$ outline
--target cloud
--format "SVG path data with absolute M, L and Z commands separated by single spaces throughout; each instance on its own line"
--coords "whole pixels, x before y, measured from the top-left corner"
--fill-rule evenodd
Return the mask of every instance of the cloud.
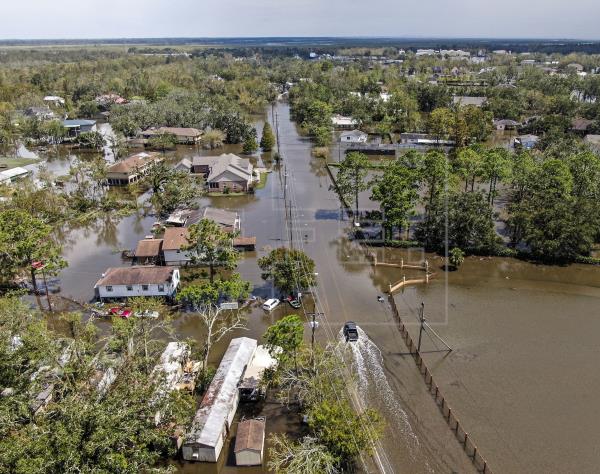
M 107 0 L 92 3 L 73 0 L 30 0 L 10 1 L 4 0 L 0 22 L 0 36 L 6 38 L 82 38 L 133 37 L 303 36 L 496 37 L 597 38 L 600 34 L 596 23 L 600 15 L 600 3 L 596 0 L 506 0 L 500 2 L 489 0 L 382 0 L 361 1 L 355 0 Z

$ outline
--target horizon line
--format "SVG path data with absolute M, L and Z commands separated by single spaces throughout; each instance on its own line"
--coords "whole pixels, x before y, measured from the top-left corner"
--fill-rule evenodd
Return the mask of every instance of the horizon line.
M 336 39 L 359 40 L 379 39 L 386 40 L 457 40 L 500 41 L 541 41 L 556 42 L 560 41 L 575 42 L 600 42 L 600 38 L 594 39 L 590 38 L 556 37 L 499 36 L 495 37 L 477 36 L 446 36 L 442 35 L 422 36 L 365 35 L 339 35 L 317 36 L 313 35 L 307 36 L 300 35 L 290 36 L 266 36 L 250 35 L 248 36 L 135 36 L 91 37 L 70 37 L 10 38 L 0 38 L 0 42 L 37 42 L 46 41 L 50 42 L 65 41 L 91 41 L 138 40 L 234 40 L 251 40 L 268 39 L 272 40 L 301 39 Z

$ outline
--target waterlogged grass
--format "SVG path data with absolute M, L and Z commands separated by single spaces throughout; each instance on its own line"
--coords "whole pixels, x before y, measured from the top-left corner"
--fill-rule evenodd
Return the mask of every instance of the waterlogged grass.
M 36 163 L 40 160 L 35 159 L 15 157 L 0 157 L 0 171 L 10 169 L 17 167 L 21 167 L 32 164 Z
M 266 186 L 267 178 L 268 173 L 264 172 L 266 173 L 260 173 L 260 177 L 259 181 L 255 186 L 254 188 L 255 190 L 262 189 Z

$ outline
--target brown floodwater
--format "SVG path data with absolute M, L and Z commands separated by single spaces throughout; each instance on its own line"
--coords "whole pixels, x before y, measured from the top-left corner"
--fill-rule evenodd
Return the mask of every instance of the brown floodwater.
M 381 261 L 421 261 L 426 257 L 437 274 L 430 284 L 409 288 L 395 296 L 397 304 L 413 335 L 417 335 L 417 307 L 424 301 L 426 317 L 434 329 L 454 350 L 449 354 L 431 353 L 425 357 L 447 399 L 495 472 L 594 472 L 600 460 L 600 453 L 595 448 L 600 418 L 594 402 L 600 382 L 596 369 L 600 346 L 596 341 L 600 328 L 600 269 L 591 266 L 547 267 L 509 259 L 468 258 L 457 272 L 444 273 L 440 259 L 417 250 L 377 250 Z M 276 106 L 279 119 L 283 165 L 270 173 L 265 187 L 252 196 L 199 198 L 199 203 L 240 211 L 245 235 L 257 236 L 257 251 L 244 254 L 238 271 L 255 285 L 255 294 L 265 297 L 275 293 L 262 279 L 255 260 L 272 248 L 288 243 L 289 235 L 283 216 L 284 190 L 295 216 L 294 245 L 305 250 L 315 261 L 318 274 L 317 309 L 326 314 L 319 317 L 318 341 L 339 345 L 337 334 L 345 321 L 355 320 L 364 332 L 363 344 L 350 357 L 349 371 L 363 404 L 379 408 L 388 423 L 382 442 L 382 462 L 389 473 L 474 472 L 474 468 L 442 418 L 398 332 L 388 306 L 376 298 L 404 276 L 419 276 L 419 272 L 387 267 L 373 267 L 365 260 L 363 251 L 346 238 L 350 224 L 343 215 L 322 160 L 311 156 L 311 142 L 299 133 L 284 102 Z M 81 301 L 92 299 L 94 283 L 107 267 L 129 264 L 121 260 L 119 249 L 133 249 L 138 240 L 148 233 L 156 217 L 139 213 L 120 220 L 108 217 L 67 233 L 64 252 L 70 266 L 61 273 L 62 294 Z M 270 400 L 260 407 L 243 406 L 241 412 L 260 410 L 267 418 L 268 432 L 299 431 L 298 417 Z M 234 334 L 260 338 L 270 323 L 292 310 L 285 304 L 268 315 L 255 307 L 248 311 L 248 330 Z M 260 469 L 235 469 L 230 452 L 224 454 L 219 465 L 180 464 L 180 470 L 187 473 L 264 472 Z M 179 337 L 200 338 L 202 329 L 193 315 L 181 315 L 175 323 Z M 168 157 L 173 162 L 196 153 L 220 153 L 224 150 L 205 151 L 183 146 Z M 215 346 L 210 361 L 217 365 L 227 345 L 227 340 Z M 439 342 L 425 334 L 423 349 L 434 350 Z M 361 208 L 374 208 L 366 193 L 361 196 Z M 256 157 L 258 164 L 273 167 L 268 156 Z M 239 152 L 239 147 L 229 147 L 226 151 Z

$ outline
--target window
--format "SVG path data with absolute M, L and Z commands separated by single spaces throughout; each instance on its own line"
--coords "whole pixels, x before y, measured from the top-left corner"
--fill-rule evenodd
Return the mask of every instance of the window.
M 144 291 L 148 291 L 149 287 L 148 285 L 142 285 L 142 290 Z
M 209 185 L 209 187 L 215 189 L 215 188 L 219 188 L 219 183 L 217 182 L 210 182 Z
M 113 287 L 111 286 L 106 286 L 106 290 L 107 292 L 111 292 L 113 291 Z
M 164 292 L 164 285 L 158 285 L 158 291 L 160 292 Z
M 131 292 L 132 290 L 133 292 L 133 287 L 131 285 L 127 285 L 126 288 L 126 290 Z

